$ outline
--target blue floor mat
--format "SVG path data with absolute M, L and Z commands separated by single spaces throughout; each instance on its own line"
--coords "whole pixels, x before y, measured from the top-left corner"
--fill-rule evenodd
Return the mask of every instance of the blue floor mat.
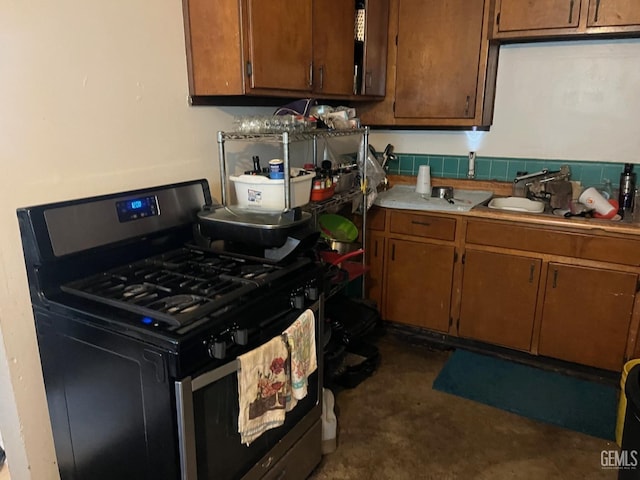
M 615 386 L 588 381 L 490 356 L 473 353 L 465 350 L 457 349 L 452 354 L 433 383 L 434 389 L 479 402 L 543 422 L 556 425 L 607 440 L 615 440 L 615 432 L 618 398 Z

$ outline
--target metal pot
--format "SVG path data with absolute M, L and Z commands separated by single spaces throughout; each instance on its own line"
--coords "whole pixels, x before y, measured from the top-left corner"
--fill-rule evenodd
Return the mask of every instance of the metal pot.
M 325 239 L 330 249 L 335 251 L 340 254 L 344 254 L 352 252 L 357 250 L 361 248 L 361 244 L 357 242 L 347 242 L 330 239 Z
M 447 200 L 453 199 L 454 193 L 454 188 L 450 186 L 434 186 L 432 188 L 431 197 L 435 197 Z

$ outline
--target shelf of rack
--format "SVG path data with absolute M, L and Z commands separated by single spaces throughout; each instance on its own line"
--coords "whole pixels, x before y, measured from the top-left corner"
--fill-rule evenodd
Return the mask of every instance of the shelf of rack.
M 274 133 L 248 133 L 219 131 L 217 138 L 220 167 L 222 204 L 227 206 L 227 171 L 225 145 L 225 141 L 240 141 L 278 144 L 282 146 L 284 166 L 284 212 L 291 209 L 289 146 L 292 142 L 312 141 L 314 165 L 318 159 L 317 140 L 358 135 L 363 137 L 365 155 L 368 155 L 369 149 L 368 139 L 369 127 L 358 128 L 339 130 L 316 129 L 303 131 L 286 131 Z M 362 228 L 361 236 L 362 244 L 366 246 L 366 202 L 367 192 L 357 187 L 349 191 L 334 194 L 331 198 L 317 202 L 311 202 L 302 208 L 312 214 L 315 225 L 317 226 L 317 216 L 321 213 L 346 204 L 361 195 L 363 199 Z M 361 265 L 356 269 L 354 264 L 349 270 L 349 276 L 353 276 L 356 271 L 364 272 L 366 270 L 365 257 L 363 254 Z M 362 178 L 366 179 L 366 166 L 367 162 L 366 157 L 363 162 L 363 168 L 360 173 Z M 365 284 L 363 279 L 362 286 L 362 295 L 365 296 Z

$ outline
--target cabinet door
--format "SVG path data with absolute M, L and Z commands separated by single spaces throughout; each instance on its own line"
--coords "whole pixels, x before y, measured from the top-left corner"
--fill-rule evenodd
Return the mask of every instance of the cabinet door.
M 247 0 L 247 30 L 250 67 L 246 67 L 251 89 L 274 89 L 294 91 L 311 91 L 312 45 L 312 0 L 300 0 L 293 2 L 286 0 Z
M 450 312 L 452 280 L 455 247 L 446 245 L 437 245 L 391 239 L 388 242 L 386 261 L 387 269 L 387 277 L 385 292 L 385 311 L 387 320 L 426 328 L 444 332 L 448 331 Z
M 478 86 L 478 69 L 483 32 L 483 15 L 485 2 L 481 0 L 453 0 L 447 1 L 399 0 L 396 73 L 395 116 L 413 118 L 471 118 L 475 116 L 476 93 Z
M 338 94 L 349 95 L 353 94 L 354 84 L 354 36 L 355 14 L 354 3 L 341 0 L 313 0 L 313 14 L 314 20 L 313 39 L 314 61 L 314 76 L 313 80 L 314 92 L 326 94 Z
M 578 27 L 581 0 L 499 0 L 498 15 L 496 20 L 498 32 L 505 32 L 550 29 L 573 27 Z
M 511 255 L 493 253 L 481 251 L 467 250 L 464 256 L 464 265 L 459 326 L 459 335 L 481 341 L 526 351 L 530 350 L 541 264 L 541 260 Z
M 589 13 L 587 23 L 587 27 L 618 26 L 623 26 L 640 25 L 640 3 L 636 0 L 590 0 L 589 7 Z
M 363 67 L 363 76 L 362 89 L 361 93 L 365 95 L 384 97 L 386 84 L 387 54 L 388 27 L 389 17 L 389 0 L 366 0 L 366 6 L 365 37 Z
M 366 253 L 367 263 L 369 269 L 366 280 L 367 294 L 367 298 L 374 301 L 382 312 L 382 290 L 384 259 L 385 238 L 383 234 L 376 232 L 369 231 L 367 237 Z
M 554 263 L 549 263 L 538 352 L 542 355 L 609 370 L 619 370 L 623 367 L 628 332 L 633 304 L 638 279 L 636 274 Z

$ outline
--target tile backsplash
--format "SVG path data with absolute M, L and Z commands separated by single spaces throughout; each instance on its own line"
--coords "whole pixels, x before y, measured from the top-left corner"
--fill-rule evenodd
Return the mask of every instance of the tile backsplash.
M 475 165 L 475 178 L 479 180 L 492 180 L 512 182 L 518 172 L 534 173 L 546 168 L 552 171 L 559 170 L 562 165 L 569 165 L 571 172 L 571 180 L 580 181 L 583 186 L 594 186 L 601 185 L 608 179 L 615 188 L 619 181 L 619 177 L 624 168 L 624 163 L 594 162 L 587 162 L 560 160 L 549 160 L 476 156 Z M 417 154 L 396 154 L 396 160 L 387 162 L 389 174 L 408 175 L 417 175 L 418 170 L 421 165 L 431 165 L 431 176 L 450 178 L 467 178 L 468 168 L 468 156 L 435 155 Z

